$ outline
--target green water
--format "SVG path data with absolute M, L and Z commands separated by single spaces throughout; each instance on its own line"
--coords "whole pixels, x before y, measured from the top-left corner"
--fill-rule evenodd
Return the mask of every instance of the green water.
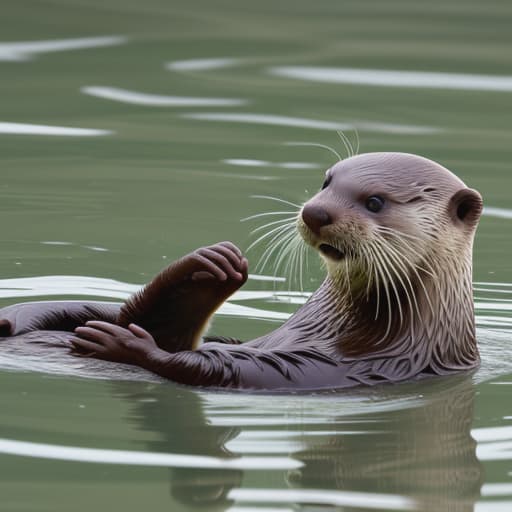
M 53 373 L 41 362 L 0 371 L 0 510 L 186 510 L 276 511 L 358 510 L 512 511 L 512 272 L 510 148 L 512 144 L 512 86 L 497 92 L 494 78 L 510 76 L 512 67 L 512 5 L 503 1 L 259 1 L 23 1 L 2 0 L 0 18 L 0 210 L 2 241 L 0 256 L 0 306 L 23 300 L 91 297 L 120 300 L 171 260 L 197 247 L 228 239 L 247 249 L 258 221 L 241 223 L 240 219 L 259 212 L 282 209 L 277 203 L 250 196 L 269 195 L 300 203 L 320 187 L 325 169 L 334 163 L 333 154 L 313 146 L 289 146 L 290 142 L 326 144 L 345 154 L 335 129 L 341 128 L 355 145 L 357 128 L 361 151 L 400 151 L 417 153 L 441 162 L 482 193 L 486 206 L 475 243 L 474 278 L 483 367 L 476 375 L 321 397 L 260 397 L 200 392 L 165 383 L 103 381 Z M 247 339 L 277 326 L 276 314 L 294 311 L 296 304 L 255 296 L 221 311 L 213 326 L 214 332 Z M 404 84 L 382 86 L 282 76 L 288 68 L 322 68 L 433 72 L 421 88 Z M 289 291 L 286 283 L 252 279 L 246 284 L 247 291 Z M 312 254 L 303 287 L 312 291 L 323 276 Z M 48 135 L 49 127 L 98 130 L 84 133 Z M 463 74 L 444 86 L 435 85 L 449 73 Z M 264 247 L 249 253 L 252 271 Z M 128 93 L 132 103 L 101 97 Z M 238 305 L 255 308 L 249 318 Z M 47 41 L 62 41 L 60 51 Z M 237 468 L 223 464 L 234 458 Z

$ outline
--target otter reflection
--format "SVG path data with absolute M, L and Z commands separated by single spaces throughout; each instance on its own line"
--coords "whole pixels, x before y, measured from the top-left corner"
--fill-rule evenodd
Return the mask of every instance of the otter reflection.
M 225 447 L 225 443 L 237 436 L 240 430 L 236 428 L 217 427 L 209 424 L 204 412 L 204 401 L 197 391 L 160 384 L 149 385 L 141 392 L 141 383 L 113 382 L 115 394 L 130 401 L 134 406 L 129 419 L 143 432 L 154 432 L 159 435 L 157 440 L 148 442 L 148 446 L 151 451 L 190 455 L 205 455 L 215 457 L 229 458 L 235 456 Z M 170 468 L 170 492 L 173 499 L 184 505 L 193 506 L 207 506 L 206 510 L 224 510 L 234 503 L 226 497 L 232 488 L 241 486 L 243 471 L 227 469 L 223 470 L 199 468 Z M 133 393 L 126 393 L 129 388 L 134 388 Z
M 470 433 L 473 417 L 474 387 L 469 377 L 450 379 L 442 383 L 432 382 L 406 386 L 413 392 L 424 395 L 424 403 L 416 407 L 371 415 L 375 422 L 364 424 L 364 435 L 331 435 L 327 441 L 295 454 L 306 466 L 289 474 L 288 483 L 296 487 L 345 490 L 374 493 L 385 493 L 412 496 L 417 502 L 417 510 L 428 512 L 437 511 L 470 512 L 480 495 L 480 488 L 483 482 L 483 472 L 476 455 L 476 442 L 471 438 Z M 343 424 L 343 431 L 352 430 L 349 425 Z
M 244 439 L 253 439 L 249 455 L 254 455 L 254 442 L 261 445 L 259 455 L 264 455 L 271 441 L 276 439 L 292 441 L 301 448 L 290 455 L 305 464 L 300 470 L 286 471 L 282 481 L 295 488 L 316 489 L 392 494 L 412 497 L 417 503 L 416 510 L 470 512 L 479 496 L 482 482 L 482 470 L 475 453 L 476 442 L 469 436 L 473 415 L 474 389 L 470 376 L 427 381 L 393 387 L 383 386 L 377 393 L 375 406 L 364 399 L 353 408 L 354 393 L 350 395 L 353 411 L 348 415 L 336 414 L 325 416 L 326 406 L 330 411 L 344 410 L 348 395 L 289 397 L 251 397 L 246 395 L 200 394 L 196 391 L 157 384 L 141 393 L 126 393 L 126 383 L 112 385 L 134 405 L 131 418 L 141 430 L 159 433 L 159 440 L 149 443 L 152 451 L 228 457 L 236 456 L 226 446 L 230 441 L 240 447 L 237 456 L 244 455 Z M 229 498 L 229 490 L 241 487 L 244 475 L 250 471 L 171 468 L 170 473 L 170 493 L 175 500 L 191 508 L 206 507 L 210 510 L 224 510 L 235 504 Z M 253 487 L 268 487 L 268 479 L 253 473 L 251 480 Z M 279 453 L 272 451 L 273 456 L 289 456 L 290 443 Z M 250 425 L 256 411 L 260 420 L 258 427 Z M 346 507 L 342 510 L 366 510 L 364 504 L 357 508 Z M 299 509 L 310 510 L 311 505 L 298 503 Z M 422 396 L 413 406 L 407 399 Z M 225 419 L 226 406 L 230 409 L 228 422 L 220 421 Z M 282 417 L 278 427 L 274 421 L 280 412 Z M 409 403 L 407 408 L 397 404 L 404 399 Z M 385 407 L 387 400 L 393 407 Z M 286 417 L 281 414 L 286 406 Z M 324 505 L 323 510 L 332 509 Z

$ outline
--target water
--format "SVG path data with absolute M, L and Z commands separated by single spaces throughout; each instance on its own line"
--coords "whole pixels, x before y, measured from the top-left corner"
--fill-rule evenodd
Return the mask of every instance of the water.
M 258 220 L 241 223 L 241 218 L 280 207 L 269 200 L 251 196 L 276 196 L 299 203 L 316 191 L 335 156 L 321 148 L 296 143 L 325 144 L 345 154 L 335 130 L 342 130 L 355 144 L 357 127 L 362 152 L 395 150 L 418 153 L 441 162 L 484 195 L 486 206 L 475 243 L 474 278 L 482 367 L 476 374 L 327 395 L 269 397 L 190 390 L 157 380 L 111 381 L 84 378 L 83 369 L 46 367 L 44 361 L 1 361 L 0 467 L 1 510 L 44 510 L 139 509 L 256 511 L 381 510 L 512 511 L 512 300 L 510 164 L 511 6 L 499 1 L 366 2 L 348 1 L 211 2 L 90 0 L 45 3 L 4 0 L 0 20 L 0 208 L 3 244 L 0 253 L 0 306 L 24 300 L 96 298 L 121 301 L 170 261 L 195 248 L 228 238 L 246 249 Z M 212 331 L 248 339 L 274 328 L 304 300 L 297 281 L 265 280 L 256 272 L 241 292 L 219 312 Z M 310 293 L 322 279 L 322 271 L 311 253 L 303 288 Z M 262 250 L 249 253 L 253 268 Z

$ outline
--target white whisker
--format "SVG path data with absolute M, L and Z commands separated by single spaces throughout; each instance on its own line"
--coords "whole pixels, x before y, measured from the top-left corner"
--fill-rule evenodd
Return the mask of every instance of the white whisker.
M 259 260 L 256 268 L 263 270 L 267 265 L 273 253 L 283 245 L 287 245 L 285 244 L 296 235 L 291 228 L 290 230 L 281 232 L 273 238 L 268 246 L 262 255 Z
M 290 146 L 308 146 L 321 148 L 327 150 L 336 156 L 338 160 L 339 161 L 343 160 L 339 153 L 332 148 L 326 145 L 318 143 L 306 142 L 288 142 L 284 144 Z
M 297 214 L 297 212 L 295 211 L 273 211 L 271 212 L 266 212 L 253 215 L 244 218 L 239 221 L 243 222 L 251 220 L 265 216 L 282 215 Z
M 285 204 L 299 208 L 301 208 L 301 205 L 294 203 L 290 201 L 279 198 L 273 196 L 263 195 L 252 195 L 249 197 L 253 198 L 262 199 L 266 199 L 271 200 Z
M 337 133 L 345 148 L 348 157 L 352 157 L 354 155 L 353 148 L 351 143 L 348 139 L 343 133 L 342 131 L 338 131 L 335 133 Z
M 249 251 L 254 247 L 260 243 L 262 241 L 271 236 L 275 233 L 284 230 L 289 229 L 291 224 L 284 224 L 286 225 L 276 227 L 265 233 L 259 237 L 253 242 L 251 243 L 247 249 L 247 251 Z
M 256 228 L 249 233 L 252 235 L 266 228 L 274 225 L 290 223 L 295 221 L 297 217 L 287 217 L 289 218 L 282 219 L 265 224 Z

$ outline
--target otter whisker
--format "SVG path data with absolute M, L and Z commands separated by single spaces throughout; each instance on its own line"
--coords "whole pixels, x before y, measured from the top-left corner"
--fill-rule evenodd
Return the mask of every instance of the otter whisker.
M 275 225 L 290 223 L 296 220 L 296 217 L 288 217 L 286 218 L 271 222 L 268 223 L 258 227 L 251 231 L 250 234 L 252 235 L 269 227 Z
M 299 281 L 298 284 L 301 292 L 303 291 L 302 272 L 302 258 L 301 241 L 299 237 L 296 237 L 294 246 L 294 250 L 293 267 L 291 267 L 292 276 L 295 276 L 295 280 L 296 282 L 297 270 L 298 270 Z M 291 284 L 291 278 L 290 281 Z
M 423 279 L 420 275 L 419 271 L 422 271 L 434 277 L 434 274 L 429 272 L 423 268 L 416 264 L 412 262 L 413 258 L 407 259 L 409 258 L 403 258 L 409 265 L 409 267 L 416 277 L 416 279 L 423 290 L 423 294 L 427 302 L 429 307 L 432 314 L 435 314 L 433 306 L 430 299 L 429 292 L 428 292 Z M 430 263 L 424 262 L 430 267 L 431 267 Z
M 293 248 L 296 244 L 296 235 L 294 232 L 292 237 L 289 239 L 289 243 L 283 246 L 283 250 L 279 254 L 274 270 L 276 275 L 280 267 L 281 257 L 284 254 L 289 255 L 287 254 L 292 253 L 291 256 L 287 257 L 281 261 L 285 262 L 284 263 L 283 272 L 291 289 L 292 284 L 291 281 L 292 273 L 291 268 L 292 268 L 295 255 Z
M 352 288 L 350 280 L 350 275 L 348 263 L 348 259 L 346 257 L 345 259 L 345 273 L 347 284 L 348 291 L 351 302 L 353 302 Z
M 257 214 L 252 215 L 241 219 L 242 220 L 239 221 L 244 222 L 258 218 L 265 216 L 284 215 L 295 214 L 296 216 L 297 212 L 298 211 L 273 211 L 271 212 L 265 212 Z
M 385 233 L 391 236 L 393 240 L 397 242 L 397 245 L 405 248 L 409 249 L 410 253 L 414 254 L 418 253 L 418 247 L 415 247 L 408 242 L 403 238 L 409 238 L 414 239 L 420 241 L 424 243 L 420 238 L 413 235 L 409 235 L 400 231 L 390 228 L 382 226 L 377 227 L 377 232 Z M 416 266 L 418 269 L 430 275 L 430 277 L 435 277 L 436 273 L 432 266 L 426 261 L 422 261 L 427 267 L 428 265 L 428 270 L 417 265 Z
M 388 322 L 387 327 L 385 333 L 382 338 L 381 341 L 385 340 L 390 332 L 391 328 L 392 320 L 392 316 L 391 299 L 389 291 L 388 283 L 383 274 L 383 269 L 385 265 L 377 252 L 372 249 L 372 253 L 374 257 L 379 264 L 376 268 L 379 274 L 386 294 L 388 310 Z
M 287 242 L 280 252 L 275 264 L 275 271 L 274 275 L 277 275 L 277 273 L 281 267 L 282 264 L 285 260 L 290 252 L 292 252 L 294 247 L 296 244 L 296 233 L 294 232 L 287 238 Z M 288 259 L 288 265 L 291 263 Z M 287 268 L 285 267 L 285 273 Z
M 374 284 L 376 291 L 376 305 L 375 320 L 377 320 L 380 306 L 380 282 L 375 267 L 374 260 L 370 257 L 368 253 L 369 251 L 367 247 L 363 246 L 363 255 L 365 259 L 366 265 L 369 270 L 368 282 L 366 289 L 366 296 L 368 301 L 372 284 Z
M 285 226 L 277 235 L 276 234 L 270 242 L 268 247 L 266 248 L 259 261 L 256 268 L 260 268 L 262 270 L 265 268 L 273 252 L 277 249 L 282 245 L 286 245 L 289 240 L 295 236 L 294 227 L 293 225 L 289 226 Z
M 343 144 L 347 152 L 347 156 L 350 157 L 354 156 L 354 152 L 353 147 L 350 141 L 341 130 L 340 130 L 336 132 Z
M 373 282 L 375 282 L 376 296 L 377 294 L 376 301 L 375 320 L 377 320 L 379 314 L 380 306 L 380 282 L 379 275 L 377 267 L 374 262 L 375 259 L 371 247 L 366 246 L 362 247 L 364 256 L 366 260 L 367 267 L 369 268 L 369 277 L 367 286 L 366 291 L 367 301 L 370 294 L 371 287 Z
M 405 238 L 417 241 L 421 243 L 425 243 L 425 240 L 418 236 L 403 232 L 387 226 L 377 226 L 376 230 L 381 233 L 391 234 L 397 237 L 406 243 L 405 240 L 401 239 Z
M 436 276 L 430 263 L 423 261 L 432 271 L 432 273 L 421 266 L 413 262 L 413 257 L 409 258 L 404 258 L 404 261 L 408 263 L 409 267 L 416 277 L 417 280 L 423 291 L 423 295 L 424 295 L 429 307 L 431 312 L 434 313 L 434 310 L 430 298 L 429 294 L 424 283 L 424 281 L 419 272 L 424 272 L 432 277 Z M 400 243 L 396 244 L 400 247 L 401 241 L 397 237 L 396 241 Z
M 285 246 L 289 239 L 293 236 L 293 232 L 284 232 L 278 234 L 271 242 L 272 242 L 265 250 L 258 262 L 256 269 L 260 269 L 263 270 L 267 265 L 273 253 L 277 250 Z
M 304 244 L 300 242 L 302 241 L 298 237 L 299 243 L 298 242 L 299 256 L 298 263 L 299 269 L 299 273 L 300 291 L 302 292 L 304 291 L 303 284 L 303 268 Z
M 264 195 L 252 195 L 249 197 L 259 199 L 266 199 L 271 200 L 285 204 L 296 207 L 300 209 L 302 206 L 296 203 L 286 200 L 272 196 Z
M 308 142 L 289 142 L 285 143 L 285 145 L 290 146 L 308 146 L 321 148 L 327 150 L 336 156 L 338 160 L 339 161 L 343 160 L 339 153 L 329 146 L 328 146 L 324 144 Z
M 271 236 L 275 233 L 283 229 L 287 228 L 290 224 L 286 224 L 283 226 L 279 226 L 274 228 L 260 236 L 253 242 L 251 243 L 247 249 L 247 251 L 251 250 L 254 247 L 259 243 L 267 238 Z M 295 224 L 289 223 L 293 226 Z
M 291 261 L 291 257 L 287 257 L 291 250 L 291 245 L 295 236 L 288 236 L 285 242 L 281 245 L 276 257 L 277 259 L 274 261 L 272 273 L 275 277 L 280 273 L 284 275 L 289 285 L 290 285 L 289 279 L 290 277 L 287 273 L 287 268 Z M 282 263 L 286 263 L 284 268 L 281 272 Z
M 273 253 L 277 252 L 278 255 L 287 244 L 292 237 L 294 233 L 287 233 L 283 232 L 278 235 L 273 242 L 265 251 L 260 258 L 256 267 L 256 271 L 257 270 L 263 271 L 267 266 Z
M 437 274 L 434 270 L 431 264 L 426 260 L 422 260 L 421 264 L 414 264 L 410 261 L 406 259 L 407 260 L 419 283 L 423 290 L 424 294 L 429 306 L 432 313 L 434 313 L 434 310 L 430 300 L 430 298 L 425 286 L 424 282 L 419 273 L 419 271 L 424 272 L 431 277 L 436 277 Z M 418 249 L 410 245 L 407 241 L 402 239 L 400 231 L 387 228 L 387 229 L 392 235 L 394 240 L 398 246 L 406 247 L 410 250 L 410 254 L 414 254 L 418 252 Z M 429 270 L 425 269 L 422 265 L 428 266 Z M 411 260 L 414 258 L 410 258 Z
M 397 303 L 399 313 L 400 325 L 402 327 L 404 319 L 400 297 L 395 281 L 389 260 L 387 259 L 387 255 L 384 249 L 380 254 L 381 261 L 385 261 L 386 265 L 384 266 L 384 270 L 388 276 L 390 283 L 395 295 Z
M 400 283 L 404 292 L 406 296 L 412 319 L 414 315 L 414 312 L 410 295 L 409 290 L 404 281 L 401 274 L 403 273 L 410 287 L 411 291 L 414 297 L 414 291 L 407 275 L 407 271 L 403 264 L 397 256 L 392 250 L 392 246 L 383 247 L 381 244 L 381 254 L 384 259 L 389 263 L 389 266 L 395 270 L 394 274 Z M 397 299 L 400 304 L 400 300 L 397 293 Z M 378 243 L 383 244 L 379 241 Z M 402 324 L 402 317 L 401 322 Z
M 400 270 L 407 283 L 407 287 L 401 278 L 399 273 L 397 271 L 397 275 L 405 291 L 411 314 L 411 318 L 415 317 L 413 307 L 411 300 L 411 295 L 413 300 L 416 311 L 419 319 L 422 320 L 421 314 L 414 289 L 407 270 L 406 263 L 411 264 L 406 258 L 402 258 L 399 252 L 392 246 L 388 246 L 388 255 L 390 259 L 394 262 L 398 270 Z
M 380 308 L 380 282 L 379 275 L 380 275 L 376 267 L 372 262 L 372 266 L 374 273 L 376 284 L 377 296 L 376 303 L 376 307 L 375 320 L 377 320 Z

